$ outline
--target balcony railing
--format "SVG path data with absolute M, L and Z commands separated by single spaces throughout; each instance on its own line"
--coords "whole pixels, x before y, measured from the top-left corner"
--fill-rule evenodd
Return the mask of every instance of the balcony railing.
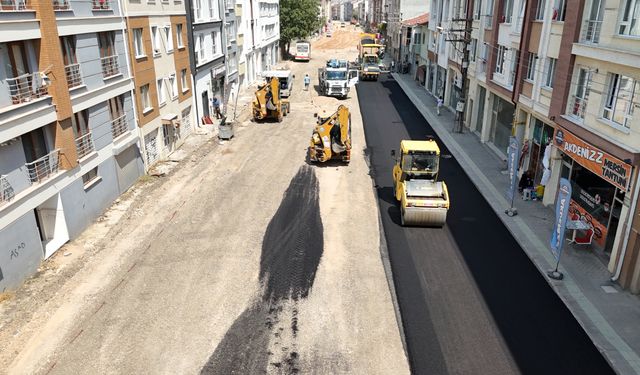
M 50 153 L 32 162 L 25 164 L 27 171 L 28 176 L 31 184 L 39 183 L 53 175 L 57 173 L 59 168 L 59 158 L 60 150 L 56 149 Z
M 35 73 L 29 73 L 13 78 L 7 78 L 6 81 L 8 85 L 12 103 L 14 104 L 18 104 L 26 102 L 39 98 L 48 94 L 45 84 L 43 76 L 39 71 Z
M 82 85 L 83 83 L 82 77 L 80 71 L 80 63 L 75 63 L 77 64 L 72 64 L 65 66 L 65 70 L 68 86 L 70 88 Z
M 5 175 L 0 175 L 0 206 L 5 203 L 8 202 L 13 199 L 15 193 L 13 189 Z
M 0 11 L 15 11 L 31 9 L 31 7 L 28 1 L 24 0 L 0 0 Z
M 582 42 L 598 44 L 599 43 L 599 39 L 602 23 L 602 21 L 594 20 L 586 20 L 583 27 L 582 36 Z
M 54 10 L 62 11 L 71 9 L 70 4 L 68 0 L 53 0 L 53 6 Z
M 570 110 L 570 114 L 574 117 L 582 119 L 584 119 L 584 117 L 586 110 L 587 103 L 587 99 L 581 98 L 575 95 L 572 95 L 570 105 L 571 106 Z
M 126 115 L 123 115 L 113 120 L 112 119 L 111 127 L 112 131 L 112 135 L 114 139 L 125 133 L 128 129 L 128 125 L 126 119 Z
M 92 4 L 93 10 L 109 10 L 111 9 L 110 2 L 109 0 L 92 0 Z
M 118 55 L 114 55 L 110 56 L 101 58 L 101 63 L 102 67 L 103 77 L 106 78 L 119 74 Z
M 91 132 L 89 132 L 82 136 L 78 137 L 75 141 L 78 159 L 81 159 L 94 151 L 94 146 Z
M 485 15 L 484 18 L 484 27 L 487 28 L 492 28 L 493 18 L 491 15 Z

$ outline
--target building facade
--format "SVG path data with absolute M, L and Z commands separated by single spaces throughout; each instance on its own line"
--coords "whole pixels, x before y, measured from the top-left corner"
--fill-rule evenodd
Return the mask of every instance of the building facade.
M 148 170 L 157 162 L 166 159 L 171 152 L 175 151 L 192 131 L 194 125 L 194 115 L 192 109 L 192 97 L 191 68 L 189 62 L 189 41 L 187 37 L 187 24 L 184 4 L 180 3 L 157 2 L 143 4 L 138 1 L 123 0 L 122 4 L 125 12 L 131 67 L 134 78 L 137 118 L 144 158 Z
M 261 80 L 261 73 L 272 68 L 279 61 L 280 53 L 279 43 L 280 37 L 280 27 L 279 16 L 280 12 L 278 0 L 242 0 L 242 15 L 241 19 L 238 23 L 239 27 L 238 33 L 242 36 L 243 41 L 241 51 L 240 61 L 245 63 L 246 69 L 244 85 L 249 85 Z
M 637 188 L 640 145 L 638 109 L 640 105 L 640 67 L 637 63 L 640 52 L 640 7 L 636 2 L 623 0 L 606 3 L 596 0 L 584 2 L 569 0 L 555 2 L 514 0 L 470 1 L 436 0 L 431 3 L 424 85 L 434 96 L 442 96 L 447 107 L 454 112 L 462 97 L 466 97 L 464 124 L 505 161 L 509 138 L 515 136 L 521 142 L 523 155 L 520 161 L 520 173 L 529 172 L 542 197 L 538 197 L 544 205 L 553 205 L 560 177 L 570 179 L 573 189 L 570 211 L 571 218 L 590 222 L 594 254 L 606 262 L 615 280 L 636 293 L 640 292 L 640 251 Z M 462 85 L 463 43 L 450 41 L 462 38 L 454 30 L 465 29 L 462 19 L 472 18 L 466 82 Z
M 28 2 L 5 1 L 0 8 L 0 59 L 4 68 L 0 73 L 0 205 L 0 242 L 8 249 L 0 254 L 0 290 L 15 287 L 26 277 L 35 272 L 42 260 L 48 258 L 66 242 L 76 237 L 120 195 L 130 187 L 144 171 L 138 140 L 132 91 L 134 87 L 129 67 L 124 19 L 118 1 L 87 1 Z
M 189 45 L 194 46 L 188 50 L 190 58 L 191 77 L 193 90 L 192 103 L 198 123 L 205 123 L 207 119 L 216 117 L 212 103 L 214 97 L 224 103 L 224 95 L 226 78 L 225 55 L 227 51 L 223 37 L 223 20 L 226 5 L 224 0 L 185 0 L 187 24 L 187 38 Z M 221 109 L 224 111 L 224 105 Z

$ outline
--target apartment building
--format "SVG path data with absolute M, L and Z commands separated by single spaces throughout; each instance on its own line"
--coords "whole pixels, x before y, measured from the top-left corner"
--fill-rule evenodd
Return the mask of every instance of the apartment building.
M 223 97 L 226 104 L 235 102 L 239 87 L 239 56 L 238 35 L 238 22 L 236 14 L 235 0 L 224 0 L 224 30 L 223 34 L 225 49 L 224 47 L 225 54 L 226 70 L 224 94 Z
M 454 0 L 438 0 L 431 3 L 425 88 L 436 96 L 442 96 L 447 106 L 454 112 L 462 94 L 462 44 L 446 41 L 459 37 L 452 30 L 465 28 L 458 19 L 473 18 L 466 83 L 465 125 L 505 160 L 510 136 L 516 136 L 523 145 L 520 172 L 529 171 L 536 185 L 544 185 L 543 205 L 553 205 L 559 180 L 563 176 L 571 181 L 573 189 L 570 215 L 590 221 L 595 255 L 604 260 L 615 279 L 636 293 L 640 291 L 640 252 L 637 184 L 640 146 L 638 109 L 640 100 L 640 3 L 624 0 L 604 3 L 600 0 L 581 2 L 574 0 L 535 1 L 513 0 L 479 0 L 467 3 Z
M 191 70 L 191 78 L 194 92 L 192 98 L 197 120 L 202 123 L 205 118 L 215 117 L 212 101 L 214 97 L 218 98 L 223 104 L 225 91 L 226 72 L 225 59 L 226 49 L 223 38 L 223 19 L 227 5 L 224 0 L 184 0 L 187 11 L 187 41 L 193 48 L 188 48 Z M 223 105 L 220 110 L 225 110 Z
M 403 36 L 402 33 L 402 21 L 414 18 L 424 13 L 430 9 L 431 0 L 386 0 L 385 9 L 385 21 L 387 21 L 387 54 L 397 62 L 399 63 L 406 60 L 409 57 L 401 54 Z
M 65 243 L 77 236 L 144 172 L 138 144 L 132 95 L 133 84 L 127 61 L 127 48 L 124 36 L 125 23 L 118 2 L 106 0 L 80 1 L 62 0 L 30 2 L 7 0 L 0 5 L 0 60 L 5 68 L 0 71 L 0 241 L 7 248 L 0 256 L 0 291 L 17 286 L 26 277 L 35 272 L 42 260 L 48 258 Z
M 134 76 L 135 98 L 137 113 L 137 120 L 146 168 L 151 168 L 156 162 L 165 159 L 183 143 L 195 124 L 192 108 L 192 94 L 191 71 L 189 60 L 189 41 L 187 37 L 187 27 L 185 7 L 182 2 L 171 2 L 162 0 L 141 2 L 136 0 L 122 0 L 126 21 L 131 67 Z
M 244 81 L 244 85 L 249 85 L 261 80 L 261 73 L 272 68 L 279 60 L 280 49 L 279 51 L 280 27 L 279 16 L 280 12 L 278 0 L 241 0 L 242 6 L 242 14 L 241 21 L 238 22 L 239 28 L 238 34 L 243 36 L 243 43 L 241 54 L 240 61 L 245 63 L 246 69 L 246 73 Z

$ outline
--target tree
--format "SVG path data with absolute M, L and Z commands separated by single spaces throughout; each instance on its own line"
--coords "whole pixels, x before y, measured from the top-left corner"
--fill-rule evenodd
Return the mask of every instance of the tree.
M 295 39 L 302 39 L 311 35 L 311 33 L 318 29 L 320 25 L 320 21 L 318 14 L 319 5 L 318 0 L 280 0 L 280 47 L 283 58 L 289 54 L 290 42 Z

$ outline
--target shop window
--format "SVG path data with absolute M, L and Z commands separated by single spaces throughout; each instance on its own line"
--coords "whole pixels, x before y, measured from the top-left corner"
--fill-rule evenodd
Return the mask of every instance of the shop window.
M 544 171 L 544 167 L 542 162 L 546 148 L 551 142 L 554 132 L 554 128 L 537 119 L 534 119 L 535 123 L 534 124 L 529 167 L 533 172 L 532 174 L 534 178 L 534 184 L 537 185 L 541 182 Z

